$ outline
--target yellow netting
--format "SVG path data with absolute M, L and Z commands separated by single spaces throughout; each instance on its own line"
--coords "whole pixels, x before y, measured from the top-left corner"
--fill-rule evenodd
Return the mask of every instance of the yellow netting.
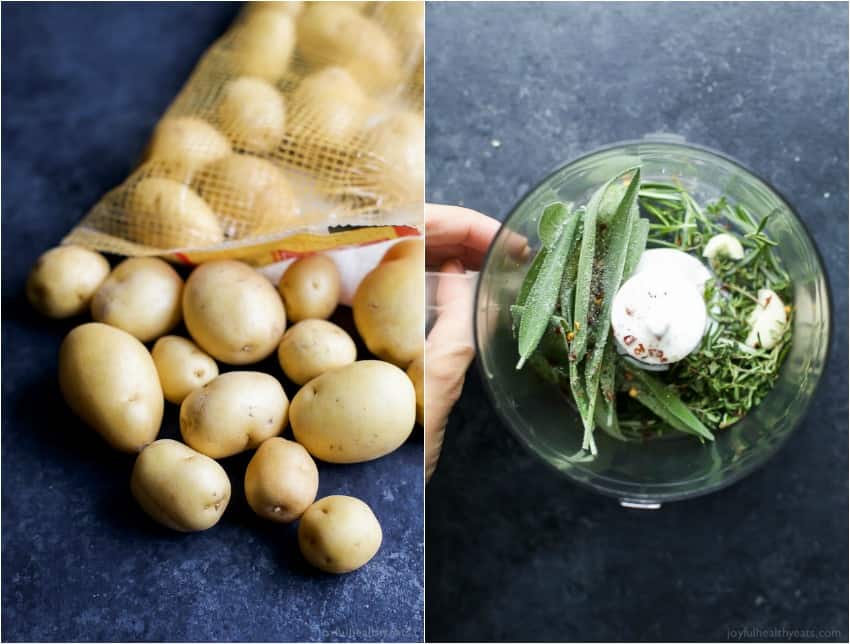
M 188 262 L 223 256 L 240 257 L 261 264 L 295 253 L 391 238 L 421 228 L 424 178 L 423 73 L 424 2 L 248 2 L 231 28 L 209 48 L 155 129 L 140 165 L 124 182 L 101 199 L 64 241 L 123 255 L 162 255 Z M 370 226 L 369 230 L 338 232 L 340 226 Z

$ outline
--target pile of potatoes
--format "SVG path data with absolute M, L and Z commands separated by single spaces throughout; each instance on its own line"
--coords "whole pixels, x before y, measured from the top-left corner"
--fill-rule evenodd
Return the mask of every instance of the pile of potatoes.
M 345 191 L 328 176 L 360 176 L 358 190 L 374 191 L 377 199 L 398 204 L 420 202 L 424 183 L 424 121 L 421 109 L 403 106 L 396 95 L 408 80 L 410 51 L 421 51 L 424 23 L 423 2 L 251 2 L 226 38 L 214 48 L 217 71 L 214 80 L 194 79 L 193 83 L 215 83 L 216 87 L 187 87 L 188 93 L 196 97 L 191 106 L 170 111 L 157 126 L 145 151 L 144 164 L 123 189 L 120 206 L 125 216 L 121 232 L 133 241 L 159 249 L 205 248 L 230 240 L 261 237 L 297 227 L 304 221 L 298 188 L 284 167 L 296 166 L 309 171 L 331 198 Z M 329 150 L 330 157 L 314 151 L 316 147 Z
M 277 288 L 253 268 L 234 260 L 213 261 L 196 266 L 185 282 L 169 263 L 152 257 L 127 258 L 112 269 L 101 254 L 77 246 L 61 246 L 48 251 L 35 263 L 26 285 L 27 298 L 38 311 L 52 318 L 67 318 L 89 312 L 93 320 L 70 330 L 59 351 L 59 384 L 67 405 L 114 449 L 137 454 L 131 478 L 131 492 L 143 510 L 161 525 L 183 532 L 205 530 L 217 524 L 231 500 L 231 482 L 218 460 L 249 450 L 254 451 L 243 480 L 247 503 L 259 517 L 283 523 L 299 520 L 298 539 L 303 556 L 316 567 L 332 573 L 350 572 L 369 562 L 383 540 L 380 524 L 367 503 L 348 496 L 329 496 L 316 500 L 320 475 L 316 460 L 332 463 L 357 463 L 380 458 L 399 448 L 410 436 L 417 416 L 421 423 L 424 322 L 423 242 L 419 239 L 397 242 L 359 285 L 353 303 L 355 326 L 366 345 L 379 359 L 358 360 L 354 339 L 328 319 L 339 304 L 340 276 L 332 259 L 320 254 L 296 260 L 283 274 Z M 279 378 L 260 371 L 236 370 L 220 373 L 219 364 L 239 367 L 256 363 L 276 353 L 283 373 L 298 388 L 291 402 Z M 179 421 L 182 441 L 159 439 L 165 401 L 180 406 Z M 190 338 L 171 334 L 182 320 Z M 280 436 L 290 424 L 294 441 Z

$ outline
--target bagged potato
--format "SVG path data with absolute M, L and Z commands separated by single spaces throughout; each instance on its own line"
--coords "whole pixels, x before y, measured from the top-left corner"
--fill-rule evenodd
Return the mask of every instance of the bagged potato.
M 248 3 L 228 31 L 207 50 L 184 86 L 153 131 L 139 165 L 123 183 L 105 195 L 63 241 L 121 255 L 157 255 L 186 263 L 199 263 L 210 259 L 237 258 L 257 266 L 332 248 L 359 246 L 417 233 L 422 227 L 424 167 L 423 70 L 424 2 L 261 2 Z

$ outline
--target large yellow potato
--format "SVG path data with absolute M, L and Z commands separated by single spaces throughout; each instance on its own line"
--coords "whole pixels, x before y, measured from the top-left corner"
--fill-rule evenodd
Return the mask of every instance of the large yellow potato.
M 91 304 L 91 315 L 94 320 L 123 329 L 143 342 L 147 342 L 164 335 L 181 321 L 181 299 L 183 280 L 171 266 L 161 259 L 150 257 L 127 258 L 117 266 L 96 292 Z
M 414 386 L 416 401 L 416 421 L 420 426 L 424 426 L 424 352 L 412 362 L 408 365 L 407 374 Z
M 272 437 L 262 443 L 247 466 L 244 483 L 246 499 L 254 512 L 261 517 L 283 523 L 292 522 L 302 515 L 315 499 L 318 490 L 319 476 L 317 466 L 307 451 L 299 443 L 278 437 Z
M 415 262 L 417 262 L 423 266 L 425 265 L 425 248 L 424 239 L 420 238 L 414 238 L 412 239 L 406 239 L 396 243 L 388 249 L 382 258 L 380 263 L 401 259 L 410 259 Z
M 164 408 L 163 394 L 154 363 L 148 351 L 141 342 L 125 331 L 100 323 L 87 323 L 73 329 L 62 342 L 59 354 L 59 383 L 64 398 L 76 415 L 93 428 L 114 448 L 128 452 L 136 452 L 155 439 L 159 432 Z
M 127 200 L 127 233 L 134 241 L 161 249 L 176 249 L 208 246 L 221 242 L 223 237 L 219 222 L 206 202 L 189 187 L 172 179 L 157 177 L 149 177 L 141 180 L 132 187 Z
M 341 145 L 347 143 L 364 126 L 368 113 L 368 102 L 362 88 L 347 69 L 337 66 L 330 66 L 313 73 L 303 79 L 291 96 L 292 118 L 292 128 L 295 134 L 331 145 Z
M 421 353 L 424 343 L 424 267 L 422 263 L 408 258 L 381 263 L 366 276 L 356 290 L 352 305 L 357 330 L 371 352 L 381 358 L 404 368 Z
M 229 137 L 236 147 L 252 152 L 263 153 L 275 149 L 281 141 L 285 131 L 286 113 L 284 99 L 274 86 L 262 79 L 248 76 L 242 76 L 226 83 L 223 87 L 217 110 L 217 117 L 222 129 Z
M 174 178 L 186 175 L 200 167 L 228 155 L 231 151 L 231 146 L 226 136 L 213 126 L 200 118 L 188 117 L 167 117 L 157 125 L 147 151 L 146 160 L 157 160 L 161 166 L 173 169 Z
M 295 25 L 292 17 L 287 12 L 268 8 L 257 7 L 246 13 L 236 29 L 232 45 L 232 64 L 235 73 L 263 79 L 272 83 L 277 82 L 285 73 L 290 63 L 295 47 Z
M 202 264 L 193 271 L 187 281 L 183 293 L 183 317 L 190 335 L 201 348 L 218 360 L 230 364 L 239 365 L 255 363 L 269 356 L 278 347 L 286 326 L 286 314 L 279 295 L 270 282 L 246 264 L 231 260 L 220 260 Z
M 255 447 L 267 439 L 280 433 L 286 424 L 289 403 L 281 384 L 276 378 L 262 372 L 236 371 L 220 375 L 204 386 L 192 392 L 184 399 L 180 409 L 180 428 L 182 437 L 188 445 L 202 453 L 214 458 L 224 458 Z
M 398 82 L 402 74 L 402 62 L 400 53 L 395 43 L 378 23 L 349 6 L 317 2 L 311 4 L 298 21 L 298 49 L 306 61 L 314 66 L 337 65 L 346 67 L 362 85 L 371 91 L 380 92 L 388 89 Z
M 181 404 L 189 393 L 202 387 L 220 374 L 217 363 L 194 343 L 180 336 L 170 335 L 158 339 L 151 352 L 166 400 L 175 404 Z
M 296 224 L 299 211 L 293 190 L 285 175 L 270 161 L 243 154 L 232 154 L 208 166 L 195 176 L 195 187 L 221 219 L 229 220 L 228 237 L 240 237 L 281 231 Z
M 297 384 L 302 385 L 325 372 L 351 364 L 356 360 L 356 346 L 353 340 L 342 328 L 326 320 L 308 319 L 297 323 L 285 333 L 278 350 L 278 359 L 283 371 L 289 379 Z
M 338 306 L 340 290 L 340 275 L 334 262 L 327 255 L 315 254 L 294 261 L 282 275 L 278 285 L 278 289 L 284 302 L 289 320 L 295 322 L 307 319 L 328 319 Z
M 313 456 L 327 462 L 338 463 L 354 463 L 376 459 L 393 451 L 403 444 L 411 433 L 415 420 L 415 393 L 413 385 L 405 373 L 389 363 L 367 359 L 324 373 L 303 386 L 294 397 L 290 410 L 290 420 L 294 436 Z
M 379 171 L 378 182 L 383 191 L 399 200 L 420 203 L 424 198 L 425 164 L 425 138 L 424 121 L 422 115 L 414 112 L 397 112 L 377 124 L 370 131 L 369 150 L 377 159 Z
M 52 318 L 59 319 L 75 316 L 88 310 L 93 295 L 109 274 L 110 268 L 106 259 L 99 253 L 78 246 L 66 245 L 50 249 L 39 257 L 30 272 L 25 289 L 27 298 L 31 305 L 42 314 Z
M 299 547 L 306 560 L 312 565 L 326 572 L 339 574 L 353 571 L 361 567 L 374 557 L 380 547 L 382 540 L 381 526 L 371 509 L 365 502 L 350 496 L 335 495 L 322 498 L 316 502 L 304 513 L 299 524 L 298 535 Z
M 136 459 L 131 478 L 131 490 L 134 497 L 146 513 L 157 522 L 176 531 L 186 532 L 206 530 L 218 523 L 228 504 L 231 494 L 231 485 L 225 470 L 214 460 L 175 440 L 161 438 L 143 449 Z

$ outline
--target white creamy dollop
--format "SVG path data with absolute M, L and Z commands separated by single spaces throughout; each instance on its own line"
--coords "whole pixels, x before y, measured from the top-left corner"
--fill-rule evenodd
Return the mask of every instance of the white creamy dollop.
M 696 258 L 684 252 L 673 249 L 652 249 L 644 252 L 633 276 L 620 287 L 612 303 L 611 320 L 612 329 L 621 352 L 647 365 L 666 365 L 681 360 L 698 347 L 707 327 L 708 319 L 703 293 L 705 283 L 711 276 L 710 271 Z

